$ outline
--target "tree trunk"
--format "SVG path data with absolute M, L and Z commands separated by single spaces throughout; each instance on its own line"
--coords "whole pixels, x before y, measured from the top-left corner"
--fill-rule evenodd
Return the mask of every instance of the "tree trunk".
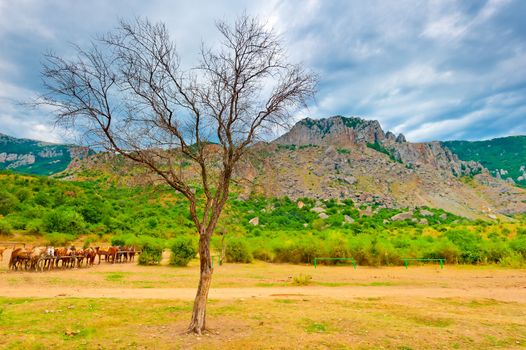
M 192 318 L 188 330 L 189 333 L 196 333 L 200 335 L 205 331 L 206 311 L 206 307 L 210 285 L 212 279 L 213 269 L 211 265 L 211 256 L 209 246 L 211 234 L 210 235 L 208 232 L 200 235 L 199 245 L 200 265 L 200 277 L 199 284 L 193 307 Z

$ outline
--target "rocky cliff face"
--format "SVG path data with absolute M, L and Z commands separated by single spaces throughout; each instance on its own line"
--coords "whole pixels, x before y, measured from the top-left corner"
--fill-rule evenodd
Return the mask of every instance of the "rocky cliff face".
M 255 154 L 266 154 L 262 162 L 257 155 L 250 164 L 258 164 L 248 171 L 246 164 L 242 167 L 239 176 L 246 179 L 245 195 L 257 193 L 269 196 L 288 196 L 296 199 L 302 197 L 352 199 L 360 205 L 377 205 L 389 207 L 404 207 L 427 206 L 441 208 L 462 216 L 473 217 L 487 217 L 493 213 L 509 214 L 526 211 L 525 192 L 493 177 L 479 163 L 462 161 L 440 142 L 413 143 L 407 142 L 404 136 L 383 131 L 378 122 L 355 118 L 335 117 L 317 120 L 305 119 L 297 123 L 291 130 L 268 145 L 261 145 Z M 465 179 L 471 179 L 469 185 Z
M 338 145 L 345 146 L 350 144 L 365 143 L 374 143 L 381 142 L 387 138 L 378 121 L 370 121 L 355 117 L 350 117 L 334 116 L 326 119 L 319 119 L 315 120 L 307 118 L 300 121 L 287 133 L 275 140 L 274 143 L 279 144 L 308 145 Z M 395 135 L 391 133 L 387 137 L 391 138 Z
M 88 148 L 71 145 L 52 144 L 33 140 L 24 139 L 20 139 L 0 134 L 0 169 L 8 169 L 30 174 L 49 175 L 63 171 L 73 159 L 86 157 L 91 152 Z
M 385 133 L 379 122 L 374 120 L 366 120 L 355 117 L 334 116 L 326 119 L 315 120 L 308 118 L 301 120 L 287 133 L 277 139 L 273 143 L 283 145 L 305 146 L 312 145 L 328 145 L 353 148 L 367 147 L 379 150 L 391 156 L 397 160 L 411 167 L 429 166 L 439 171 L 451 172 L 456 175 L 467 175 L 482 172 L 482 166 L 475 162 L 466 162 L 462 161 L 448 149 L 438 142 L 418 143 L 408 143 L 403 134 L 396 135 L 389 131 Z

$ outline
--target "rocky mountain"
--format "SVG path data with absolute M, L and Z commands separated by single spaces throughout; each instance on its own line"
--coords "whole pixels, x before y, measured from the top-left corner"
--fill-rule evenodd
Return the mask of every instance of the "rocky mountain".
M 516 187 L 511 183 L 495 177 L 481 163 L 471 160 L 462 160 L 441 142 L 411 143 L 403 136 L 384 131 L 379 122 L 336 116 L 325 119 L 305 119 L 300 121 L 287 133 L 272 142 L 266 143 L 262 142 L 253 146 L 249 155 L 241 162 L 236 170 L 234 191 L 242 198 L 258 195 L 296 199 L 304 197 L 319 199 L 352 199 L 367 215 L 377 207 L 400 208 L 414 208 L 424 206 L 443 209 L 457 215 L 473 218 L 495 219 L 526 211 L 526 190 Z M 66 171 L 56 175 L 65 179 L 88 180 L 100 173 L 105 180 L 135 185 L 150 183 L 157 180 L 121 157 L 107 153 L 100 153 L 88 158 L 72 162 Z M 179 173 L 184 177 L 197 179 L 198 169 L 181 157 Z M 216 151 L 217 146 L 210 144 L 211 155 Z
M 508 137 L 500 138 L 482 141 L 452 141 L 442 142 L 442 145 L 448 148 L 453 152 L 461 159 L 467 161 L 474 161 L 478 162 L 488 169 L 495 177 L 501 178 L 511 183 L 514 183 L 522 187 L 526 187 L 526 136 L 512 136 Z
M 326 119 L 313 120 L 308 118 L 300 121 L 287 133 L 277 139 L 272 143 L 284 145 L 306 146 L 310 145 L 323 146 L 347 147 L 354 148 L 364 146 L 385 154 L 394 160 L 404 164 L 409 167 L 420 167 L 428 165 L 437 170 L 451 172 L 455 175 L 469 175 L 481 172 L 483 167 L 475 161 L 462 161 L 453 153 L 439 142 L 415 143 L 407 142 L 403 134 L 396 135 L 391 132 L 384 132 L 377 120 L 366 120 L 355 117 L 334 116 Z
M 363 206 L 376 205 L 390 207 L 408 207 L 425 206 L 441 208 L 456 214 L 469 217 L 494 217 L 498 213 L 506 215 L 526 211 L 526 191 L 494 177 L 479 162 L 462 160 L 439 142 L 413 143 L 406 141 L 404 136 L 383 131 L 378 122 L 339 116 L 317 120 L 305 119 L 297 123 L 290 131 L 269 144 L 260 144 L 256 154 L 266 155 L 262 161 L 256 158 L 240 172 L 247 178 L 246 194 L 259 193 L 270 196 L 286 195 L 292 198 L 302 197 L 351 199 Z
M 88 148 L 70 145 L 55 144 L 32 140 L 15 138 L 0 133 L 0 170 L 8 169 L 23 173 L 43 175 L 51 175 L 65 170 L 73 159 L 83 158 L 92 153 Z

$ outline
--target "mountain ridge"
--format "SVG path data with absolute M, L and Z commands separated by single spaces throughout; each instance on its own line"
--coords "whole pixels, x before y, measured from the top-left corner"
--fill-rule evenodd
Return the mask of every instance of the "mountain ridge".
M 526 211 L 526 191 L 496 177 L 478 161 L 460 158 L 440 141 L 409 143 L 402 134 L 397 135 L 383 130 L 379 122 L 353 117 L 334 116 L 326 119 L 304 119 L 295 124 L 289 131 L 271 142 L 261 142 L 253 146 L 249 155 L 238 165 L 235 175 L 235 187 L 241 198 L 254 196 L 325 199 L 350 199 L 361 207 L 409 208 L 424 207 L 439 208 L 463 217 L 493 219 Z M 131 185 L 138 185 L 161 181 L 122 157 L 107 152 L 70 162 L 67 169 L 55 176 L 65 179 L 88 181 L 99 178 Z M 187 164 L 180 168 L 180 173 L 188 179 L 197 179 L 198 170 Z M 217 145 L 209 144 L 211 150 L 218 149 Z
M 22 138 L 17 138 L 0 133 L 0 170 L 11 170 L 23 173 L 42 175 L 51 175 L 62 171 L 66 169 L 73 159 L 79 158 L 83 158 L 93 153 L 90 149 L 86 147 L 68 144 L 59 144 Z

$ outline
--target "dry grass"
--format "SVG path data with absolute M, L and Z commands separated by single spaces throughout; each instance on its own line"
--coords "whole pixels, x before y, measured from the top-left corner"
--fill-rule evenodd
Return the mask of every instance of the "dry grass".
M 364 298 L 351 301 L 289 297 L 282 297 L 272 300 L 248 300 L 210 301 L 208 310 L 210 334 L 200 337 L 182 334 L 190 314 L 191 302 L 158 300 L 75 299 L 71 298 L 47 299 L 0 299 L 0 347 L 8 349 L 43 349 L 63 347 L 81 349 L 172 349 L 185 348 L 208 349 L 286 349 L 293 348 L 330 349 L 457 349 L 520 348 L 526 344 L 526 305 L 488 300 L 425 298 L 418 299 L 382 298 Z
M 215 269 L 212 291 L 221 291 L 222 298 L 210 300 L 208 311 L 210 334 L 200 337 L 182 334 L 190 317 L 191 296 L 176 300 L 178 290 L 196 286 L 198 268 L 195 261 L 187 268 L 173 268 L 165 266 L 143 267 L 131 264 L 102 264 L 93 268 L 42 273 L 17 273 L 0 271 L 0 291 L 32 289 L 39 293 L 48 289 L 93 290 L 116 290 L 124 299 L 96 298 L 0 298 L 0 349 L 37 349 L 60 348 L 91 349 L 298 349 L 453 349 L 524 348 L 526 344 L 526 271 L 492 267 L 446 266 L 443 271 L 437 266 L 418 266 L 386 268 L 318 267 L 257 262 L 249 265 L 229 264 Z M 301 274 L 313 276 L 309 286 L 294 286 L 293 277 Z M 256 289 L 268 291 L 266 295 L 255 294 Z M 164 289 L 165 299 L 159 299 Z

